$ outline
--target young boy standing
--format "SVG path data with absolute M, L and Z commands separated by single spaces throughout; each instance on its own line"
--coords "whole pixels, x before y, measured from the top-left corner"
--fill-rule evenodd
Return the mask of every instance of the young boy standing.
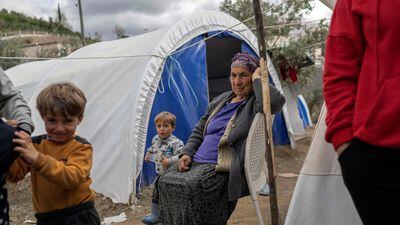
M 183 146 L 183 142 L 171 133 L 175 130 L 176 124 L 176 119 L 175 115 L 169 112 L 163 112 L 159 113 L 154 120 L 157 132 L 157 134 L 152 140 L 152 144 L 147 151 L 145 157 L 145 161 L 152 161 L 156 163 L 156 169 L 158 176 L 160 175 L 168 168 L 179 160 L 178 156 Z M 157 177 L 154 184 L 155 185 L 152 196 L 151 215 L 145 216 L 142 220 L 142 222 L 148 225 L 156 224 L 159 222 L 158 195 L 158 189 L 157 185 L 158 177 Z
M 20 153 L 20 157 L 12 164 L 6 179 L 11 182 L 16 182 L 23 179 L 27 173 L 31 172 L 32 194 L 32 199 L 38 225 L 67 225 L 72 224 L 76 225 L 87 224 L 100 225 L 100 218 L 94 206 L 95 193 L 89 187 L 92 182 L 89 176 L 92 165 L 92 146 L 84 139 L 75 135 L 76 127 L 82 122 L 86 99 L 81 89 L 70 83 L 53 84 L 42 90 L 37 98 L 37 108 L 44 122 L 47 134 L 31 138 L 26 132 L 15 132 L 17 137 L 13 140 L 18 146 L 14 150 Z

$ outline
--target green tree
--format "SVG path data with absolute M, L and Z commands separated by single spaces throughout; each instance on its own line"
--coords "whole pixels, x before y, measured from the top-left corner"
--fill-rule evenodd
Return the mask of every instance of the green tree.
M 0 56 L 5 57 L 23 57 L 24 55 L 21 42 L 14 40 L 1 40 L 0 38 Z M 21 60 L 17 59 L 0 59 L 0 66 L 5 70 L 12 67 L 22 63 Z
M 287 0 L 284 4 L 274 3 L 271 1 L 261 1 L 261 9 L 263 12 L 263 22 L 265 29 L 267 47 L 272 54 L 273 61 L 276 66 L 285 65 L 292 67 L 298 70 L 298 77 L 300 85 L 305 85 L 309 83 L 313 75 L 315 74 L 314 67 L 307 67 L 299 68 L 304 62 L 306 54 L 314 60 L 315 60 L 314 50 L 325 46 L 322 44 L 317 44 L 325 40 L 328 30 L 328 26 L 327 21 L 321 21 L 313 26 L 305 26 L 302 23 L 306 14 L 310 13 L 313 7 L 310 5 L 308 0 Z M 248 19 L 254 15 L 252 0 L 223 0 L 220 5 L 220 10 L 227 13 L 241 21 Z M 252 19 L 244 23 L 255 32 L 255 20 Z M 325 51 L 322 49 L 322 53 Z
M 68 19 L 64 12 L 62 12 L 60 8 L 60 4 L 59 4 L 55 12 L 55 14 L 54 18 L 57 18 L 57 23 L 62 25 L 64 28 L 68 28 L 68 29 L 72 30 L 72 26 L 68 23 Z

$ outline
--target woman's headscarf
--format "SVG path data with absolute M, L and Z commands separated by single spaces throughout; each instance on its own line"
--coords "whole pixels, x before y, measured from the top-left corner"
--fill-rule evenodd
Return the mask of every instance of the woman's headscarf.
M 241 53 L 236 53 L 232 59 L 231 69 L 235 67 L 239 67 L 245 69 L 251 73 L 255 73 L 254 72 L 259 65 L 259 59 L 252 55 L 247 52 L 243 52 Z

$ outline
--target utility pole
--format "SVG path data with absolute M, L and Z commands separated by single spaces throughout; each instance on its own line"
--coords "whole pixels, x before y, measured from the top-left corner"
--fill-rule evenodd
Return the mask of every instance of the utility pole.
M 268 178 L 270 189 L 270 200 L 271 222 L 272 225 L 279 225 L 280 223 L 277 195 L 275 180 L 274 159 L 274 152 L 272 134 L 272 121 L 270 105 L 269 76 L 268 72 L 267 55 L 265 40 L 265 36 L 262 15 L 260 4 L 260 0 L 253 0 L 253 4 L 257 31 L 257 35 L 260 57 L 261 76 L 263 99 L 263 110 L 265 115 L 264 120 L 266 124 L 267 135 L 266 142 L 267 149 L 266 150 L 266 157 L 268 169 Z
M 78 0 L 78 4 L 79 10 L 80 19 L 81 35 L 82 45 L 85 46 L 85 35 L 84 31 L 83 16 L 82 11 L 81 0 Z
M 62 19 L 60 7 L 60 5 L 58 2 L 58 8 L 57 12 L 58 16 L 58 22 L 61 23 L 62 23 Z

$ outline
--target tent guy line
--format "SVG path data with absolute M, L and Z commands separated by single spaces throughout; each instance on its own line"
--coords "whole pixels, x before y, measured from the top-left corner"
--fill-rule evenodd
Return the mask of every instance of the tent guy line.
M 94 59 L 109 59 L 128 58 L 148 57 L 156 57 L 164 59 L 168 58 L 166 57 L 157 55 L 153 55 L 149 54 L 151 55 L 134 55 L 116 56 L 112 56 L 92 57 L 66 57 L 54 58 L 34 57 L 8 57 L 0 56 L 0 59 L 8 59 L 27 60 L 75 60 Z
M 304 25 L 312 23 L 328 21 L 332 19 L 330 17 L 326 17 L 328 18 L 325 18 L 317 20 L 305 21 L 294 23 L 278 24 L 268 26 L 264 26 L 264 29 L 281 28 L 282 27 L 291 26 L 300 25 Z M 251 30 L 255 30 L 255 28 L 251 28 Z
M 99 59 L 117 59 L 122 58 L 120 59 L 127 58 L 147 57 L 156 57 L 164 59 L 166 59 L 172 55 L 176 53 L 177 52 L 175 52 L 170 55 L 165 57 L 166 56 L 152 55 L 133 55 L 105 57 L 71 57 L 67 58 L 65 57 L 55 58 L 35 57 L 12 57 L 0 56 L 0 59 L 9 60 L 58 60 L 82 60 L 86 59 L 90 60 Z M 326 42 L 327 41 L 322 41 L 324 42 L 320 42 L 304 47 L 305 48 L 311 48 L 317 46 Z M 201 41 L 195 44 L 200 44 L 202 41 Z M 211 36 L 209 37 L 211 38 L 215 35 Z M 210 39 L 209 38 L 205 39 L 204 40 L 204 41 L 208 39 Z M 189 46 L 187 47 L 191 47 L 193 46 Z

